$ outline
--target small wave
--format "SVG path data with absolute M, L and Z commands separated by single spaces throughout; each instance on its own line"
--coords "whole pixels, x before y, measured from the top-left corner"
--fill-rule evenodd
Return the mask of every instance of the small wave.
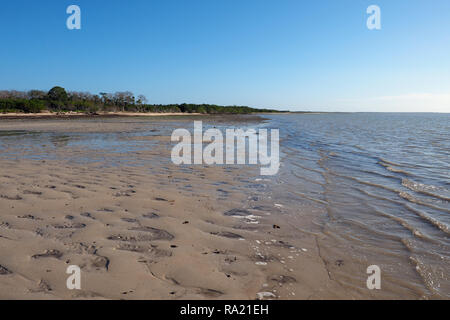
M 323 205 L 329 205 L 327 204 L 329 203 L 324 200 L 319 199 L 311 197 L 303 193 L 297 191 L 293 191 L 294 194 L 303 198 L 310 200 Z
M 292 171 L 291 170 L 291 174 L 296 177 L 296 178 L 301 179 L 314 184 L 319 185 L 323 187 L 325 187 L 325 184 L 302 176 Z
M 355 145 L 352 147 L 356 147 L 354 148 L 358 149 L 362 151 L 366 151 L 367 150 L 363 147 L 359 145 Z
M 413 191 L 420 193 L 440 199 L 445 201 L 450 202 L 450 198 L 444 195 L 429 191 L 432 190 L 439 191 L 439 188 L 435 186 L 422 184 L 423 183 L 419 183 L 406 179 L 402 179 L 402 185 L 407 188 Z
M 410 202 L 425 206 L 439 211 L 444 211 L 450 213 L 450 210 L 445 208 L 440 207 L 424 202 L 414 197 L 410 194 L 406 192 L 399 192 L 399 196 L 406 200 L 410 201 Z
M 450 234 L 450 227 L 444 223 L 439 221 L 432 217 L 419 210 L 416 209 L 406 204 L 405 203 L 405 207 L 412 212 L 413 212 L 433 225 L 442 231 L 448 234 Z
M 384 159 L 379 157 L 378 160 L 380 161 L 377 163 L 385 167 L 388 166 L 402 167 L 411 168 L 434 168 L 423 164 L 402 162 L 403 163 L 398 163 Z
M 410 175 L 412 174 L 404 170 L 395 168 L 390 166 L 386 166 L 386 169 L 391 172 L 404 174 L 406 175 Z
M 415 272 L 419 275 L 427 289 L 431 292 L 431 296 L 435 295 L 439 297 L 448 297 L 448 276 L 446 270 L 448 263 L 448 259 L 444 256 L 438 253 L 432 251 L 422 252 L 422 250 L 418 248 L 408 239 L 401 239 L 403 245 L 407 248 L 410 253 L 409 259 L 414 267 Z M 440 261 L 436 264 L 430 263 L 430 258 L 433 261 Z
M 373 194 L 369 192 L 366 190 L 358 188 L 353 188 L 356 190 L 360 192 L 369 197 L 380 200 L 385 201 L 392 203 L 401 205 L 403 202 L 397 200 L 391 199 L 378 195 Z
M 335 176 L 336 176 L 344 178 L 369 186 L 380 188 L 394 193 L 398 193 L 400 191 L 396 189 L 388 187 L 387 186 L 375 183 L 362 180 L 361 179 L 350 176 L 345 175 L 330 171 L 329 173 Z
M 383 178 L 395 180 L 397 181 L 398 180 L 398 176 L 393 175 L 389 174 L 382 173 L 372 170 L 368 169 L 359 170 L 361 171 L 361 172 L 372 175 Z
M 375 207 L 370 206 L 376 213 L 381 215 L 398 223 L 413 234 L 415 237 L 419 238 L 435 243 L 436 241 L 429 237 L 425 235 L 417 228 L 408 223 L 407 221 L 401 218 L 387 213 L 378 209 L 373 208 Z
M 313 172 L 320 174 L 323 174 L 323 172 L 319 170 L 311 168 L 306 167 L 294 162 L 293 161 L 292 165 L 296 166 L 302 169 Z
M 421 278 L 426 287 L 434 294 L 435 294 L 439 295 L 440 289 L 441 284 L 439 283 L 441 282 L 438 276 L 433 272 L 432 268 L 430 268 L 429 264 L 425 263 L 421 260 L 419 256 L 410 256 L 410 261 L 415 265 L 415 269 L 417 273 Z
M 392 165 L 395 166 L 402 166 L 402 164 L 396 163 L 382 158 L 378 158 L 380 159 L 380 162 L 379 163 L 384 166 Z
M 352 231 L 350 232 L 340 232 L 339 237 L 343 238 L 350 241 L 357 241 L 361 244 L 366 244 L 369 242 L 375 243 L 379 239 L 388 240 L 392 240 L 396 242 L 401 240 L 401 236 L 399 234 L 390 232 L 387 230 L 383 230 L 367 222 L 350 218 L 339 217 L 339 224 L 348 226 Z M 334 233 L 337 231 L 331 225 L 330 227 L 334 231 L 328 231 Z
M 398 164 L 389 163 L 384 161 L 379 161 L 378 164 L 382 166 L 387 170 L 394 173 L 398 173 L 403 174 L 409 176 L 414 176 L 416 175 L 412 173 L 403 169 L 397 168 L 400 167 L 404 167 L 415 168 L 412 166 L 405 166 Z

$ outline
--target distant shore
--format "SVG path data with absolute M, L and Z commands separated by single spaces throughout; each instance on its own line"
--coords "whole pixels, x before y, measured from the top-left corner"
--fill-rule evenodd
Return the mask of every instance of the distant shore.
M 250 120 L 264 120 L 264 115 L 271 114 L 288 114 L 287 112 L 273 113 L 262 113 L 236 114 L 215 114 L 193 113 L 174 112 L 170 113 L 169 112 L 165 113 L 125 112 L 106 112 L 90 113 L 68 112 L 63 112 L 59 113 L 55 112 L 44 112 L 40 113 L 0 113 L 0 120 L 39 120 L 62 119 L 78 119 L 101 118 L 130 117 L 185 117 L 191 117 L 224 118 L 231 120 L 241 121 L 245 119 Z

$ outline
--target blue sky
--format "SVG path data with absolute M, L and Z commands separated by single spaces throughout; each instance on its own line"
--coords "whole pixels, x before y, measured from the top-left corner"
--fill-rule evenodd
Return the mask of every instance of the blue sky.
M 0 10 L 0 35 L 2 42 L 0 53 L 0 89 L 26 90 L 35 88 L 46 90 L 57 84 L 69 90 L 99 92 L 129 91 L 146 95 L 151 103 L 211 103 L 299 110 L 336 111 L 427 111 L 450 112 L 450 1 L 446 0 L 326 0 L 309 1 L 293 0 L 109 0 L 3 1 Z M 80 6 L 82 13 L 82 30 L 66 29 L 66 8 L 72 4 Z M 373 3 L 381 7 L 382 29 L 369 31 L 366 26 L 367 7 Z

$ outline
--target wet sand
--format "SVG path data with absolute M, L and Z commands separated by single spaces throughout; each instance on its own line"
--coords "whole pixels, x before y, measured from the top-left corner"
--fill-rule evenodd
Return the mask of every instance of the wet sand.
M 23 134 L 37 134 L 38 145 L 25 146 L 17 138 L 1 143 L 0 175 L 0 299 L 306 299 L 363 298 L 348 293 L 332 280 L 317 244 L 317 236 L 299 231 L 299 225 L 294 226 L 283 215 L 282 205 L 253 191 L 260 178 L 258 169 L 251 167 L 177 167 L 170 162 L 170 136 L 163 133 L 169 122 L 159 124 L 143 120 L 127 119 L 115 121 L 6 121 L 0 123 L 0 135 Z M 152 143 L 148 150 L 103 150 L 67 143 L 64 137 L 76 134 L 153 132 L 153 136 L 133 134 L 128 137 L 130 143 L 142 141 Z M 70 264 L 81 267 L 81 290 L 68 290 L 66 269 Z M 304 230 L 311 230 L 314 212 L 306 207 L 297 209 Z M 47 141 L 43 133 L 62 133 L 62 138 Z M 79 158 L 97 161 L 73 161 Z

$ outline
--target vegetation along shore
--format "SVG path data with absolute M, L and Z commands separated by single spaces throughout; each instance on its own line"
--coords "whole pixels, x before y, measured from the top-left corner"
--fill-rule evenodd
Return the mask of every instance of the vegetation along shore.
M 4 114 L 11 113 L 25 114 L 30 113 L 36 114 L 43 113 L 71 113 L 94 114 L 98 112 L 147 113 L 167 113 L 232 114 L 268 113 L 281 112 L 277 110 L 252 108 L 245 106 L 223 106 L 208 104 L 169 104 L 165 105 L 159 104 L 148 104 L 147 98 L 142 95 L 136 97 L 133 93 L 128 91 L 112 93 L 108 93 L 102 92 L 97 95 L 87 92 L 68 92 L 62 87 L 57 86 L 52 88 L 49 92 L 38 90 L 23 91 L 7 90 L 0 91 L 0 113 Z

